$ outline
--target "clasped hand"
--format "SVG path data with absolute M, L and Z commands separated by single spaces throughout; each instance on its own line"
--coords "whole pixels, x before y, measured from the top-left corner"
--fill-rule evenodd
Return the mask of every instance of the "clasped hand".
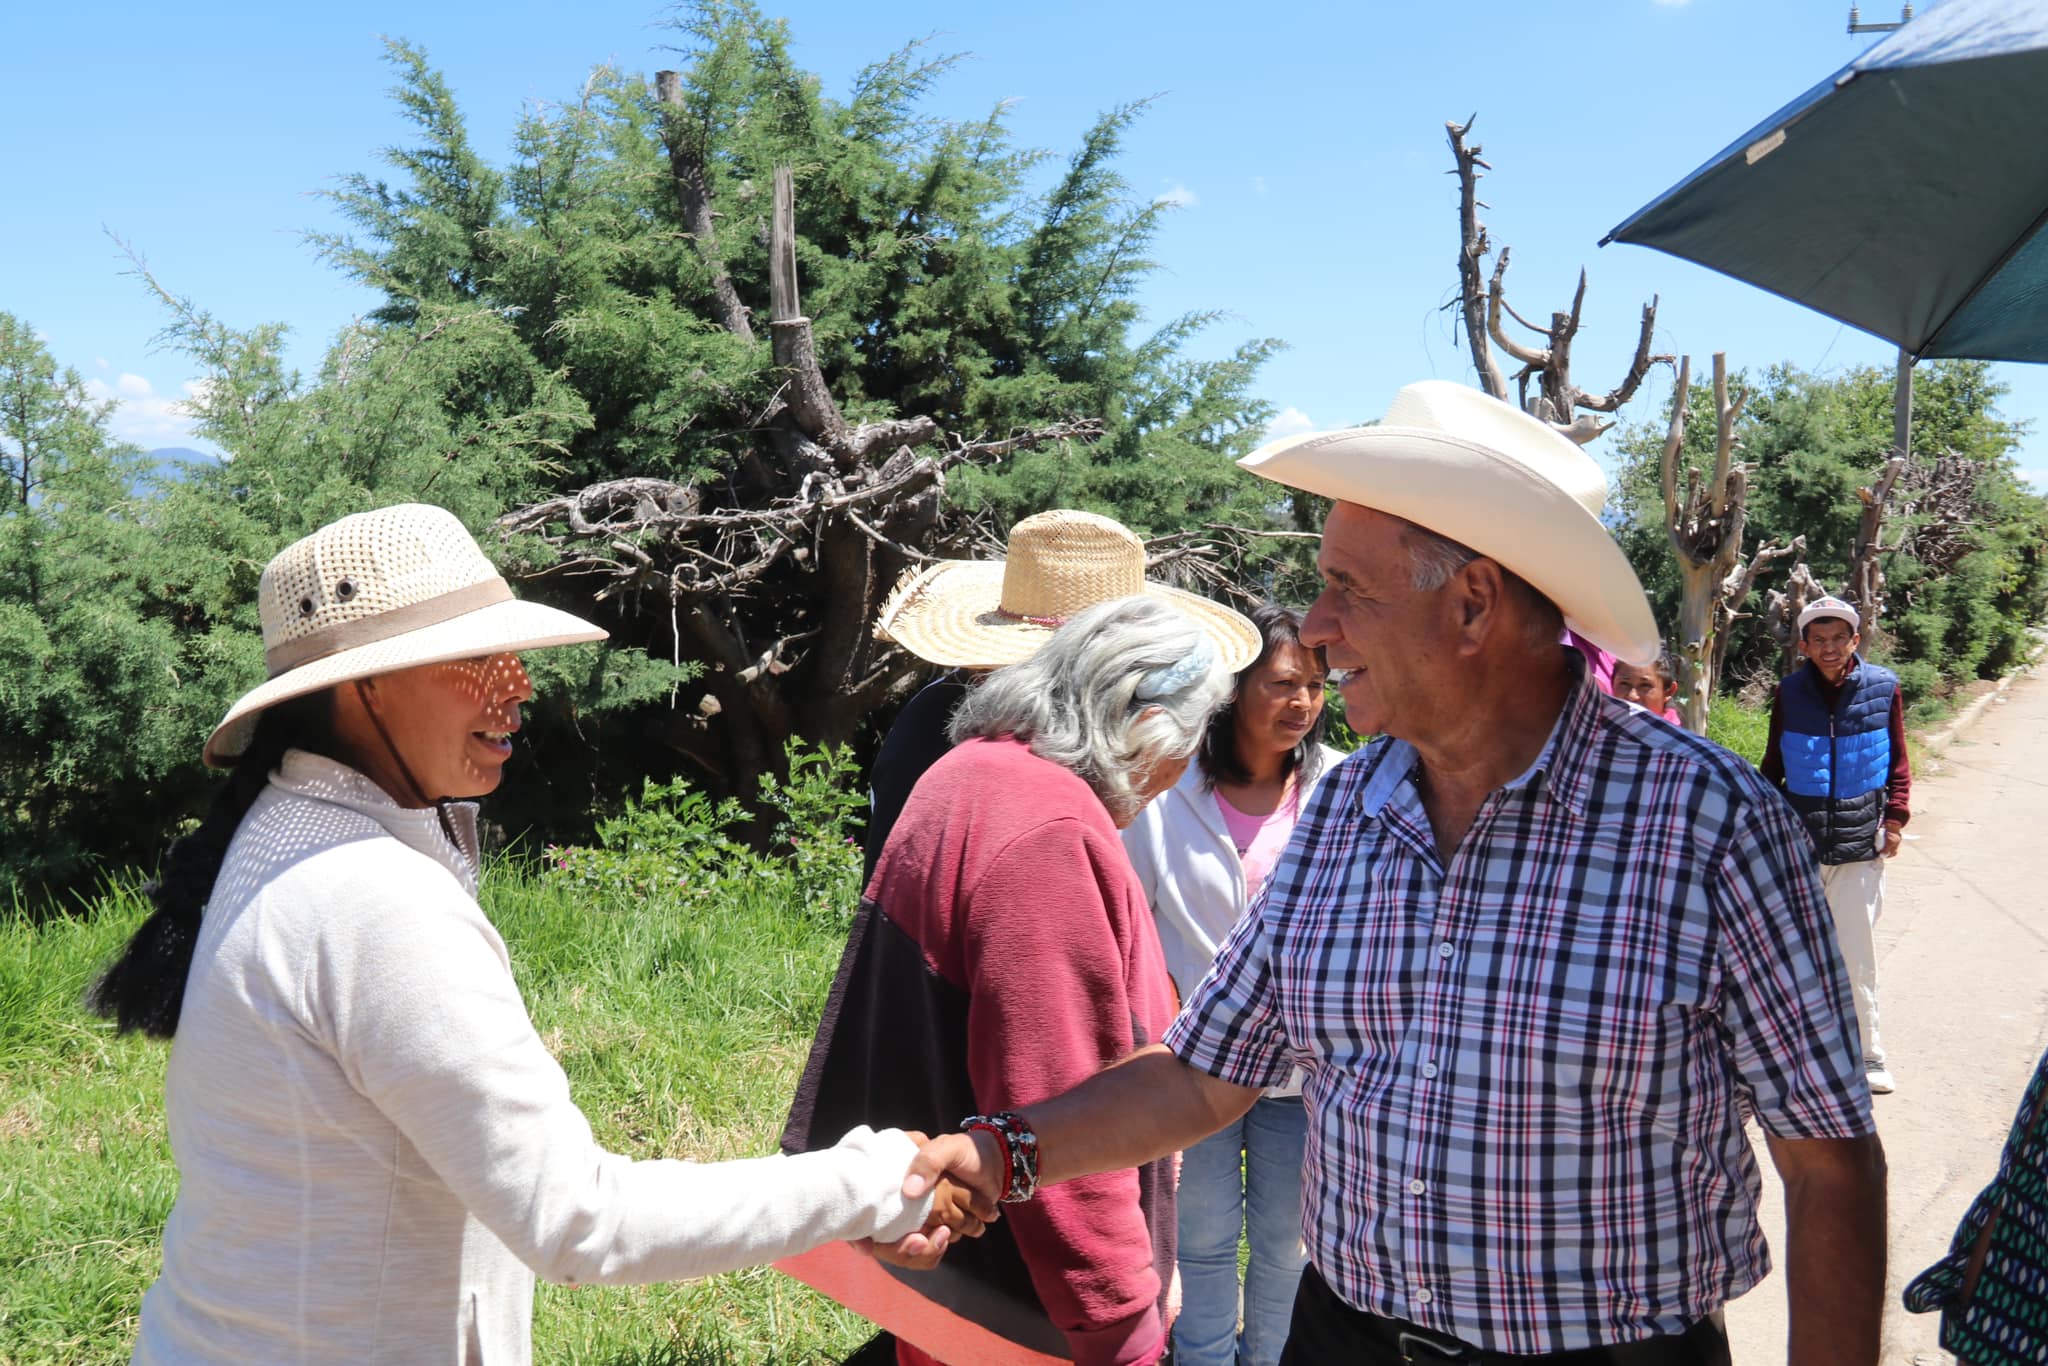
M 869 1238 L 857 1244 L 885 1263 L 922 1271 L 937 1267 L 950 1243 L 960 1237 L 979 1237 L 1000 1215 L 992 1169 L 986 1174 L 972 1138 L 961 1134 L 943 1135 L 935 1141 L 915 1130 L 907 1133 L 921 1147 L 904 1181 L 903 1195 L 915 1201 L 929 1188 L 934 1192 L 931 1210 L 920 1229 L 893 1243 L 879 1244 Z M 950 1163 L 961 1161 L 954 1144 L 965 1144 L 968 1169 L 956 1175 L 947 1170 Z

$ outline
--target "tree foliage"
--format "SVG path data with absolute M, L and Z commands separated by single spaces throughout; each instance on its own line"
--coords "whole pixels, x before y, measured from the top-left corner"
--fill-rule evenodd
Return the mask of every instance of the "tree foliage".
M 0 873 L 10 881 L 74 878 L 90 867 L 95 853 L 134 854 L 137 847 L 123 833 L 153 822 L 164 798 L 193 786 L 194 735 L 249 662 L 237 642 L 213 641 L 179 629 L 180 603 L 171 585 L 180 549 L 161 540 L 156 510 L 139 487 L 148 475 L 141 451 L 110 436 L 111 403 L 93 400 L 75 370 L 59 368 L 28 322 L 0 312 L 0 627 Z
M 191 807 L 200 739 L 232 695 L 261 676 L 253 594 L 263 564 L 282 545 L 339 515 L 411 499 L 454 509 L 533 595 L 590 615 L 613 632 L 611 644 L 536 655 L 545 693 L 525 729 L 525 760 L 494 809 L 508 827 L 573 838 L 619 796 L 682 771 L 744 801 L 783 763 L 785 734 L 761 730 L 750 767 L 702 736 L 737 733 L 730 662 L 681 625 L 691 608 L 757 655 L 763 642 L 796 641 L 765 673 L 798 736 L 845 741 L 845 707 L 827 724 L 800 609 L 816 612 L 834 578 L 822 539 L 757 585 L 682 602 L 649 577 L 629 586 L 574 572 L 542 535 L 499 535 L 505 514 L 617 481 L 653 480 L 704 513 L 790 508 L 823 487 L 800 477 L 820 444 L 787 417 L 793 373 L 769 339 L 769 238 L 775 169 L 794 173 L 795 271 L 818 373 L 846 427 L 886 426 L 873 471 L 933 463 L 924 500 L 861 550 L 862 574 L 886 587 L 917 555 L 985 553 L 1015 517 L 1060 504 L 1105 510 L 1145 533 L 1283 524 L 1289 508 L 1234 465 L 1271 413 L 1252 387 L 1274 341 L 1217 347 L 1212 313 L 1146 325 L 1137 302 L 1168 207 L 1133 197 L 1115 165 L 1142 102 L 1106 112 L 1063 164 L 1012 139 L 1004 105 L 963 123 L 930 117 L 924 104 L 955 59 L 913 42 L 881 58 L 835 97 L 792 61 L 787 30 L 743 0 L 705 0 L 675 20 L 680 67 L 672 94 L 633 74 L 599 67 L 566 102 L 531 107 L 502 159 L 477 148 L 446 82 L 418 48 L 392 42 L 393 94 L 410 130 L 375 173 L 344 176 L 332 194 L 347 231 L 312 239 L 319 254 L 378 293 L 377 307 L 337 337 L 316 375 L 283 364 L 284 326 L 232 327 L 135 267 L 169 313 L 164 340 L 200 363 L 196 429 L 228 458 L 159 487 L 136 484 L 73 375 L 26 384 L 82 432 L 32 501 L 7 504 L 0 679 L 11 721 L 0 776 L 7 817 L 42 832 L 80 815 L 75 846 L 115 863 L 141 857 L 161 838 L 164 799 Z M 57 631 L 50 584 L 79 584 L 94 565 L 100 665 L 79 660 L 91 633 Z M 72 740 L 98 725 L 153 747 L 149 764 Z M 651 531 L 613 538 L 668 564 L 695 552 Z M 921 672 L 899 658 L 884 693 L 861 702 L 886 708 Z M 1300 544 L 1230 538 L 1259 550 L 1276 573 Z M 1050 428 L 1100 439 L 1034 442 L 1017 437 Z M 1167 571 L 1196 559 L 1184 543 L 1161 547 Z M 59 865 L 31 849 L 21 865 L 40 878 Z M 126 784 L 139 795 L 129 816 L 107 794 Z M 866 616 L 834 630 L 866 639 Z M 868 477 L 831 468 L 842 488 Z M 98 668 L 105 686 L 69 681 Z

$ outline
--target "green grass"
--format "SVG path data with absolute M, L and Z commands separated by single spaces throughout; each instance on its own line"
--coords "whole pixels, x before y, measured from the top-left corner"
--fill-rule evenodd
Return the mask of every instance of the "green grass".
M 510 946 L 515 973 L 539 1031 L 560 1059 L 601 1143 L 636 1156 L 710 1160 L 772 1152 L 844 938 L 834 917 L 793 910 L 788 880 L 772 873 L 720 878 L 716 887 L 610 893 L 586 880 L 498 863 L 487 876 L 481 900 Z M 82 914 L 41 919 L 0 908 L 0 1211 L 0 1366 L 126 1362 L 142 1294 L 159 1270 L 159 1233 L 177 1191 L 160 1100 L 167 1045 L 117 1037 L 78 1005 L 86 984 L 144 912 L 133 892 L 114 891 Z M 774 1271 L 754 1270 L 687 1284 L 622 1289 L 540 1287 L 535 1310 L 535 1360 L 608 1366 L 724 1366 L 838 1362 L 874 1331 L 864 1322 Z
M 1722 695 L 1714 698 L 1708 713 L 1707 737 L 1744 758 L 1754 765 L 1760 765 L 1768 739 L 1769 723 L 1769 707 L 1745 707 L 1732 695 Z

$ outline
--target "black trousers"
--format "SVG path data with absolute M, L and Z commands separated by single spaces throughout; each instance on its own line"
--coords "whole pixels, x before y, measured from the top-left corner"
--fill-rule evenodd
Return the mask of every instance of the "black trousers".
M 1437 1366 L 1450 1361 L 1472 1366 L 1676 1366 L 1731 1366 L 1725 1329 L 1713 1318 L 1697 1321 L 1685 1333 L 1659 1336 L 1632 1342 L 1538 1355 L 1514 1355 L 1490 1352 L 1417 1325 L 1373 1315 L 1349 1306 L 1330 1288 L 1311 1263 L 1302 1274 L 1281 1366 Z

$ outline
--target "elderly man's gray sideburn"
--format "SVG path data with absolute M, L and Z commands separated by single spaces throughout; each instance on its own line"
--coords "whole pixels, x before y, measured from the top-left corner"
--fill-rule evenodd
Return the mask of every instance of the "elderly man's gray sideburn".
M 1411 559 L 1410 585 L 1418 592 L 1434 591 L 1446 585 L 1454 574 L 1475 560 L 1492 558 L 1407 519 L 1402 520 L 1402 537 Z M 1520 576 L 1495 560 L 1510 599 L 1518 600 L 1528 621 L 1526 643 L 1532 651 L 1543 651 L 1558 643 L 1564 628 L 1563 614 L 1554 603 Z

